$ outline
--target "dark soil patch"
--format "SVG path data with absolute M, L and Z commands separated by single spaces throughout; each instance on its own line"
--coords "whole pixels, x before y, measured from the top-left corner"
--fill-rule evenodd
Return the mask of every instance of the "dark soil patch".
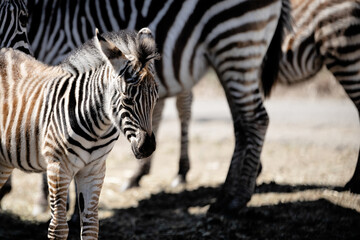
M 163 192 L 153 195 L 147 199 L 140 201 L 138 207 L 123 209 L 115 209 L 113 217 L 100 220 L 100 234 L 99 239 L 212 239 L 324 239 L 360 239 L 360 212 L 340 207 L 322 199 L 315 201 L 285 203 L 274 205 L 245 208 L 236 218 L 228 218 L 221 216 L 207 215 L 203 213 L 193 214 L 189 212 L 189 207 L 203 207 L 212 203 L 219 192 L 219 188 L 202 187 L 192 191 L 185 191 L 178 193 L 167 193 Z M 23 221 L 19 217 L 6 213 L 0 213 L 0 239 L 46 239 L 47 227 L 48 223 Z M 280 194 L 287 192 L 301 191 L 308 189 L 321 188 L 325 186 L 297 186 L 270 184 L 261 184 L 257 189 L 257 193 L 274 192 Z M 72 228 L 69 239 L 79 239 L 79 232 Z

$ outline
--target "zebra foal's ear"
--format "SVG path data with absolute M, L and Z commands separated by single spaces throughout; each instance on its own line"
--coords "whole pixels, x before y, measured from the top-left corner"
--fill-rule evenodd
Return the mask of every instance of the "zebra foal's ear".
M 147 62 L 153 59 L 159 60 L 160 56 L 157 52 L 155 41 L 152 34 L 151 30 L 148 28 L 143 28 L 138 32 L 137 37 L 137 45 L 139 60 L 142 64 L 144 66 L 145 66 Z
M 117 48 L 115 44 L 110 41 L 109 41 L 99 34 L 99 32 L 97 28 L 95 30 L 95 35 L 100 45 L 102 51 L 109 60 L 120 57 L 124 57 L 123 53 Z

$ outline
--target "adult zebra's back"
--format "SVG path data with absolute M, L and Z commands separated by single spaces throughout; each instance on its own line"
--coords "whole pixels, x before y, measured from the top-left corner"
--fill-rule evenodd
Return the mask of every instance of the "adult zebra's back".
M 268 117 L 263 105 L 260 89 L 259 75 L 265 55 L 272 40 L 272 49 L 279 53 L 283 23 L 289 20 L 289 0 L 210 0 L 206 1 L 198 0 L 136 1 L 110 0 L 102 1 L 80 0 L 49 1 L 45 0 L 28 0 L 29 11 L 39 13 L 32 15 L 29 28 L 29 36 L 36 57 L 48 63 L 55 63 L 61 60 L 55 56 L 62 56 L 90 36 L 93 28 L 97 27 L 102 31 L 108 31 L 128 28 L 136 30 L 147 25 L 154 34 L 162 59 L 155 64 L 160 81 L 159 94 L 161 98 L 177 95 L 192 88 L 210 67 L 214 68 L 226 93 L 233 118 L 236 143 L 234 152 L 227 178 L 217 202 L 211 209 L 215 211 L 230 211 L 244 207 L 251 197 L 255 186 L 255 179 L 264 138 L 268 122 Z M 277 54 L 269 54 L 268 58 L 277 57 Z M 268 61 L 276 65 L 278 61 Z
M 293 5 L 294 31 L 287 34 L 283 46 L 284 55 L 280 63 L 279 82 L 287 84 L 292 84 L 306 80 L 317 74 L 321 69 L 324 66 L 332 73 L 341 85 L 360 113 L 360 0 L 307 0 L 297 1 L 293 0 Z M 360 193 L 360 152 L 359 150 L 357 165 L 354 173 L 352 177 L 345 187 L 356 193 Z

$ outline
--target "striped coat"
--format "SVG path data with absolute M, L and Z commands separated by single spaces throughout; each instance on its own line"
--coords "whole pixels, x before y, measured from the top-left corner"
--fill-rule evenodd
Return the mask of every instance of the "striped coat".
M 2 0 L 0 3 L 0 17 L 1 21 L 0 26 L 0 48 L 5 47 L 11 47 L 17 49 L 26 53 L 30 55 L 30 48 L 27 33 L 28 13 L 27 8 L 23 0 Z
M 97 205 L 105 173 L 105 160 L 121 131 L 129 141 L 134 154 L 138 158 L 148 157 L 155 149 L 156 144 L 152 128 L 152 113 L 158 97 L 158 89 L 154 78 L 153 59 L 158 57 L 150 30 L 145 28 L 136 33 L 124 31 L 96 36 L 74 52 L 59 66 L 50 67 L 19 51 L 5 48 L 0 50 L 0 188 L 15 168 L 29 172 L 47 172 L 50 197 L 51 218 L 48 234 L 49 239 L 66 239 L 68 232 L 66 220 L 66 205 L 67 191 L 71 180 L 75 178 L 80 203 L 81 231 L 82 239 L 97 239 L 98 231 Z

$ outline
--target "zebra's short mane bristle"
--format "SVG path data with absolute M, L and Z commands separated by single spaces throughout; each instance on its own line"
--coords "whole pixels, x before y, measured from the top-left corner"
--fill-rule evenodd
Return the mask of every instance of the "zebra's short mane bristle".
M 136 36 L 136 32 L 131 30 L 119 30 L 121 31 L 117 31 L 109 32 L 101 34 L 102 37 L 116 45 L 117 48 L 125 55 L 132 55 L 136 57 L 137 57 Z
M 143 67 L 149 60 L 154 59 L 158 60 L 160 59 L 160 55 L 157 52 L 155 41 L 151 38 L 144 38 L 140 37 L 137 42 L 137 54 L 138 60 L 142 63 Z
M 132 55 L 144 66 L 149 60 L 154 59 L 159 59 L 159 55 L 157 52 L 156 46 L 154 40 L 151 38 L 140 37 L 138 40 L 138 36 L 136 32 L 131 30 L 120 30 L 122 31 L 110 32 L 102 34 L 103 37 L 108 40 L 113 42 L 120 50 L 123 54 L 128 55 Z
M 84 72 L 88 71 L 93 68 L 105 63 L 106 60 L 101 52 L 100 48 L 96 44 L 96 37 L 92 38 L 75 50 L 69 53 L 65 59 L 61 62 L 61 67 L 71 72 L 73 71 L 78 72 Z

